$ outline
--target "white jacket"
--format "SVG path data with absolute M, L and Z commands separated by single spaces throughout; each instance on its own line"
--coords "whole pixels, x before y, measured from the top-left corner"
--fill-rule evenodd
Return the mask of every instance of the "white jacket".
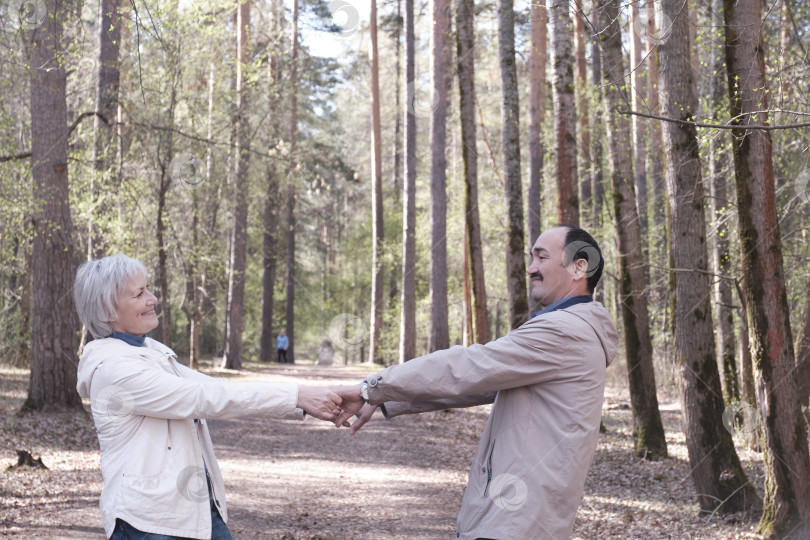
M 210 377 L 179 364 L 173 351 L 157 341 L 147 338 L 143 347 L 135 347 L 113 337 L 93 341 L 86 346 L 78 367 L 78 392 L 84 398 L 89 397 L 101 451 L 101 468 L 104 481 L 100 502 L 103 523 L 107 537 L 111 537 L 118 517 L 144 532 L 200 539 L 211 538 L 211 513 L 205 471 L 206 467 L 211 480 L 215 502 L 223 519 L 228 522 L 224 486 L 205 419 L 261 416 L 303 419 L 303 411 L 297 408 L 298 388 L 296 384 L 231 382 Z

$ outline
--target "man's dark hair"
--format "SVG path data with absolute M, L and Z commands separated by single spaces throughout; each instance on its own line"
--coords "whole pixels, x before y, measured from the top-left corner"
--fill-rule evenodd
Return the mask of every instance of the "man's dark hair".
M 593 293 L 601 277 L 604 267 L 604 259 L 600 247 L 594 238 L 586 231 L 576 226 L 568 224 L 562 224 L 557 226 L 567 229 L 565 240 L 565 246 L 563 254 L 563 264 L 566 266 L 576 260 L 583 259 L 588 262 L 587 281 L 587 285 L 590 293 Z

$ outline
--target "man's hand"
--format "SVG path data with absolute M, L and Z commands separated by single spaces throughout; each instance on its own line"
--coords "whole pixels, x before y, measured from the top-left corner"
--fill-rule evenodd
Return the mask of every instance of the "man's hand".
M 299 386 L 297 406 L 313 417 L 328 421 L 334 421 L 340 411 L 340 406 L 342 401 L 340 396 L 327 387 L 315 386 Z
M 350 431 L 353 436 L 356 432 L 360 429 L 370 420 L 376 410 L 377 410 L 378 406 L 372 405 L 366 402 L 357 414 L 357 420 L 352 423 L 351 426 Z
M 355 414 L 359 412 L 365 403 L 361 395 L 359 383 L 359 385 L 332 387 L 332 390 L 342 399 L 341 406 L 342 411 L 334 421 L 336 427 L 344 426 L 346 427 L 350 426 L 348 419 Z

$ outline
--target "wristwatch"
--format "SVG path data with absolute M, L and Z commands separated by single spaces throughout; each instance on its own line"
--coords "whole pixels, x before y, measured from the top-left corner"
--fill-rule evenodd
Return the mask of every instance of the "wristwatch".
M 360 385 L 360 392 L 362 399 L 367 403 L 369 398 L 368 393 L 368 384 L 366 381 L 362 381 Z

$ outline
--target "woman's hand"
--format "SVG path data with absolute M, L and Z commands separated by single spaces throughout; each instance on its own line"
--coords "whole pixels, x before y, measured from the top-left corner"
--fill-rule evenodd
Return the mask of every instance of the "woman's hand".
M 357 420 L 351 424 L 350 433 L 353 435 L 368 422 L 371 418 L 376 410 L 377 410 L 378 406 L 366 403 L 357 414 Z
M 329 388 L 320 386 L 299 386 L 297 407 L 301 408 L 308 414 L 319 419 L 329 421 L 334 421 L 340 411 L 341 397 Z

